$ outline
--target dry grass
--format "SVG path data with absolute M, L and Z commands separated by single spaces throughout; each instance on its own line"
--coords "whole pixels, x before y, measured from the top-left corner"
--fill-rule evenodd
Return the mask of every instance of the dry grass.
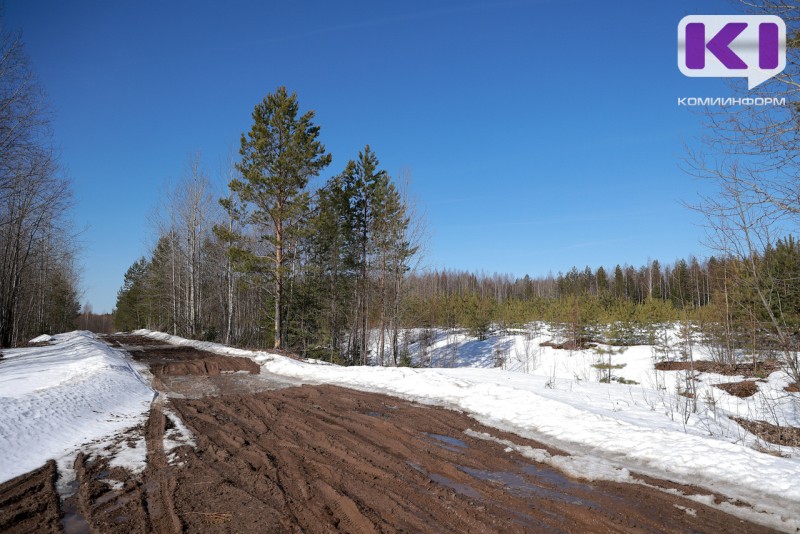
M 757 363 L 755 370 L 752 363 L 741 363 L 734 365 L 723 365 L 715 362 L 703 360 L 698 360 L 693 363 L 686 361 L 664 361 L 655 363 L 655 369 L 663 371 L 690 370 L 693 366 L 694 371 L 715 373 L 730 376 L 741 375 L 747 377 L 762 377 L 780 369 L 780 365 L 775 360 L 770 360 Z
M 742 398 L 747 398 L 752 396 L 759 391 L 758 390 L 757 381 L 753 380 L 747 380 L 739 382 L 723 383 L 714 385 L 718 388 L 723 390 L 732 395 Z
M 794 447 L 800 447 L 800 428 L 785 426 L 781 427 L 764 421 L 753 421 L 742 418 L 732 417 L 738 424 L 764 441 L 770 443 L 783 446 Z

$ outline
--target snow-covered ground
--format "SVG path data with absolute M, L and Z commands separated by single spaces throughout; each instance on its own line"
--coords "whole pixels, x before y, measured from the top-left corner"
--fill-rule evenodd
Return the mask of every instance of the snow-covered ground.
M 712 384 L 737 381 L 743 378 L 701 373 L 697 385 L 697 411 L 686 411 L 688 399 L 678 394 L 686 380 L 682 371 L 654 371 L 654 346 L 633 346 L 610 356 L 612 382 L 600 382 L 609 371 L 595 367 L 598 362 L 608 363 L 609 355 L 592 349 L 571 351 L 541 345 L 553 337 L 542 324 L 524 331 L 510 332 L 481 341 L 460 332 L 437 330 L 409 347 L 414 363 L 441 367 L 342 367 L 295 360 L 266 352 L 254 352 L 142 330 L 135 333 L 175 344 L 190 345 L 216 353 L 253 358 L 264 371 L 314 384 L 326 383 L 399 396 L 468 412 L 485 424 L 562 448 L 572 456 L 550 456 L 546 451 L 504 442 L 507 448 L 558 467 L 576 476 L 592 479 L 631 480 L 631 471 L 694 485 L 752 504 L 755 512 L 724 502 L 718 508 L 789 532 L 800 528 L 800 450 L 766 444 L 738 425 L 732 415 L 800 427 L 800 397 L 782 391 L 788 380 L 778 371 L 758 384 L 759 392 L 748 399 L 735 398 Z M 114 435 L 143 422 L 155 393 L 148 384 L 146 371 L 87 332 L 74 332 L 45 339 L 51 346 L 3 351 L 0 374 L 0 482 L 39 467 L 52 457 L 67 474 L 77 450 L 91 451 L 114 443 Z M 117 444 L 117 461 L 129 466 L 144 465 L 144 440 L 132 447 Z M 496 437 L 467 429 L 473 436 L 497 441 Z M 709 496 L 694 496 L 703 503 L 714 505 Z M 695 347 L 695 358 L 705 357 L 702 347 Z
M 606 392 L 628 392 L 626 403 L 631 403 L 631 396 L 636 397 L 636 404 L 646 404 L 649 409 L 663 413 L 671 419 L 680 419 L 686 405 L 686 397 L 676 395 L 687 388 L 686 373 L 678 371 L 656 371 L 654 363 L 665 359 L 680 360 L 684 347 L 678 335 L 678 325 L 669 325 L 658 333 L 666 341 L 659 347 L 644 345 L 623 347 L 598 344 L 595 348 L 583 350 L 565 350 L 546 345 L 547 341 L 560 341 L 558 334 L 544 324 L 539 323 L 522 330 L 512 330 L 480 340 L 460 330 L 432 329 L 427 335 L 421 330 L 412 331 L 409 352 L 417 366 L 443 368 L 494 368 L 546 378 L 553 389 L 570 389 L 582 384 L 606 381 L 610 371 L 612 388 L 599 388 Z M 690 417 L 689 425 L 698 424 L 702 427 L 717 423 L 715 433 L 780 453 L 793 454 L 790 450 L 762 442 L 754 443 L 754 437 L 723 416 L 732 416 L 755 420 L 763 420 L 775 425 L 800 427 L 800 395 L 787 394 L 783 389 L 790 383 L 784 372 L 775 372 L 756 383 L 760 392 L 746 400 L 727 393 L 714 385 L 742 381 L 745 377 L 700 372 L 694 386 L 700 415 Z M 695 339 L 692 346 L 693 357 L 697 360 L 712 360 L 708 348 Z
M 137 333 L 172 343 L 187 344 L 217 353 L 249 357 L 260 363 L 265 371 L 311 383 L 325 383 L 390 394 L 426 403 L 442 405 L 468 412 L 487 425 L 557 446 L 574 455 L 570 458 L 549 458 L 545 451 L 520 451 L 535 459 L 551 463 L 579 477 L 630 481 L 629 470 L 706 488 L 733 499 L 740 498 L 764 513 L 749 518 L 790 532 L 800 528 L 800 449 L 782 447 L 778 455 L 761 452 L 770 447 L 738 425 L 729 416 L 741 416 L 799 426 L 800 398 L 782 391 L 789 381 L 778 371 L 759 384 L 759 394 L 742 400 L 712 386 L 716 383 L 737 381 L 743 378 L 703 373 L 697 383 L 697 412 L 686 411 L 687 398 L 677 394 L 686 376 L 680 371 L 654 371 L 652 346 L 634 346 L 611 356 L 611 365 L 626 365 L 612 371 L 612 375 L 635 383 L 599 382 L 607 371 L 592 366 L 609 358 L 593 350 L 569 351 L 539 345 L 552 337 L 544 330 L 532 340 L 522 331 L 480 341 L 461 333 L 437 331 L 425 354 L 415 354 L 415 361 L 455 366 L 451 368 L 370 367 L 343 367 L 298 361 L 265 352 L 246 351 L 206 342 L 197 342 L 144 330 Z M 741 516 L 748 513 L 725 502 L 718 507 Z M 704 358 L 703 349 L 698 347 L 694 357 Z M 710 505 L 709 496 L 696 498 Z M 504 363 L 496 368 L 502 354 Z
M 72 332 L 51 337 L 45 336 L 33 341 L 52 343 L 42 347 L 4 350 L 0 367 L 0 483 L 40 467 L 49 459 L 57 459 L 61 473 L 68 475 L 59 482 L 68 482 L 75 456 L 80 449 L 86 451 L 110 446 L 118 448 L 116 461 L 127 466 L 144 465 L 145 449 L 143 439 L 133 447 L 115 442 L 114 435 L 144 422 L 155 392 L 123 353 L 112 349 L 88 332 Z

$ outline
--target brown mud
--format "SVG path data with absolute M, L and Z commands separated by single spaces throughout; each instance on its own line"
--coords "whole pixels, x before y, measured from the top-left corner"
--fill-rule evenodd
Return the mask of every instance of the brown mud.
M 738 363 L 734 365 L 725 365 L 711 361 L 702 360 L 698 360 L 693 362 L 685 361 L 663 361 L 655 363 L 655 369 L 662 371 L 676 371 L 693 369 L 698 372 L 702 372 L 715 373 L 730 376 L 735 376 L 740 375 L 751 378 L 759 378 L 781 369 L 779 363 L 773 360 L 758 362 L 754 370 L 753 363 Z
M 155 377 L 172 376 L 213 376 L 241 371 L 256 374 L 260 374 L 260 366 L 248 358 L 220 355 L 186 346 L 169 345 L 141 336 L 119 335 L 105 336 L 106 341 L 115 346 L 128 350 L 134 360 L 148 364 L 151 372 Z
M 64 530 L 118 533 L 159 532 L 705 532 L 766 532 L 764 527 L 745 522 L 707 506 L 642 485 L 577 480 L 507 449 L 504 445 L 465 433 L 468 429 L 557 454 L 565 454 L 548 446 L 484 426 L 460 412 L 422 405 L 392 397 L 331 386 L 285 387 L 264 375 L 228 374 L 249 380 L 245 383 L 220 381 L 208 388 L 208 380 L 225 378 L 221 367 L 191 365 L 191 353 L 133 341 L 129 336 L 122 342 L 137 360 L 150 364 L 155 384 L 170 397 L 158 396 L 145 426 L 139 430 L 147 442 L 146 470 L 138 476 L 119 468 L 109 469 L 106 458 L 79 455 L 75 464 L 77 493 L 68 503 L 84 523 Z M 41 528 L 23 528 L 19 531 L 60 531 L 58 500 L 53 498 L 55 470 L 53 465 L 0 486 L 0 514 L 5 514 L 9 498 L 25 509 L 41 510 Z M 172 433 L 172 420 L 163 413 L 167 408 L 181 419 L 193 435 L 197 446 L 182 445 L 166 452 L 163 435 Z M 669 489 L 676 484 L 641 477 L 643 482 Z M 682 492 L 708 494 L 697 488 L 681 487 Z M 190 373 L 182 376 L 163 374 L 166 369 Z M 197 351 L 196 358 L 203 362 L 209 354 Z M 188 364 L 184 367 L 168 366 L 177 362 Z M 52 510 L 39 503 L 49 500 Z M 193 380 L 202 386 L 189 387 Z
M 53 533 L 61 531 L 61 513 L 58 494 L 56 490 L 57 471 L 55 461 L 50 461 L 42 467 L 25 475 L 15 478 L 0 485 L 0 532 L 16 533 L 31 532 Z

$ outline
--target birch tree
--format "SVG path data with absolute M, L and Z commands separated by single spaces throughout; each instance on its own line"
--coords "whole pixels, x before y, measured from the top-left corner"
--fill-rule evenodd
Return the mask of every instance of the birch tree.
M 20 337 L 41 328 L 61 330 L 72 321 L 63 319 L 73 311 L 77 317 L 77 282 L 72 259 L 74 237 L 69 223 L 68 214 L 72 204 L 70 182 L 62 176 L 51 142 L 50 117 L 44 101 L 43 91 L 28 63 L 21 38 L 16 34 L 0 30 L 0 346 L 8 347 L 19 341 Z M 52 298 L 55 287 L 63 289 L 58 298 Z M 54 314 L 55 308 L 60 306 L 61 310 Z

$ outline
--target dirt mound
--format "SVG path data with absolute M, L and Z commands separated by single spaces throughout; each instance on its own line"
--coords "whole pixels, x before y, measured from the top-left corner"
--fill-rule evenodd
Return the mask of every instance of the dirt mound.
M 156 376 L 190 376 L 194 375 L 211 376 L 240 371 L 245 371 L 251 374 L 260 374 L 260 366 L 250 359 L 246 358 L 220 355 L 184 346 L 154 348 L 138 351 L 131 351 L 132 359 L 148 364 L 152 373 Z
M 134 360 L 148 364 L 153 375 L 157 377 L 170 376 L 217 376 L 224 373 L 232 373 L 243 371 L 253 374 L 260 374 L 260 366 L 250 359 L 246 358 L 221 355 L 186 346 L 172 345 L 148 337 L 129 334 L 115 334 L 102 337 L 112 346 L 124 349 L 130 353 Z
M 0 485 L 0 532 L 20 533 L 25 532 L 58 533 L 62 531 L 59 499 L 55 486 L 57 475 L 57 469 L 54 461 L 50 461 L 41 468 L 19 477 L 15 478 Z
M 100 335 L 99 337 L 115 347 L 128 346 L 146 347 L 151 346 L 163 346 L 168 344 L 164 341 L 158 340 L 149 337 L 132 334 L 111 334 L 109 335 Z

